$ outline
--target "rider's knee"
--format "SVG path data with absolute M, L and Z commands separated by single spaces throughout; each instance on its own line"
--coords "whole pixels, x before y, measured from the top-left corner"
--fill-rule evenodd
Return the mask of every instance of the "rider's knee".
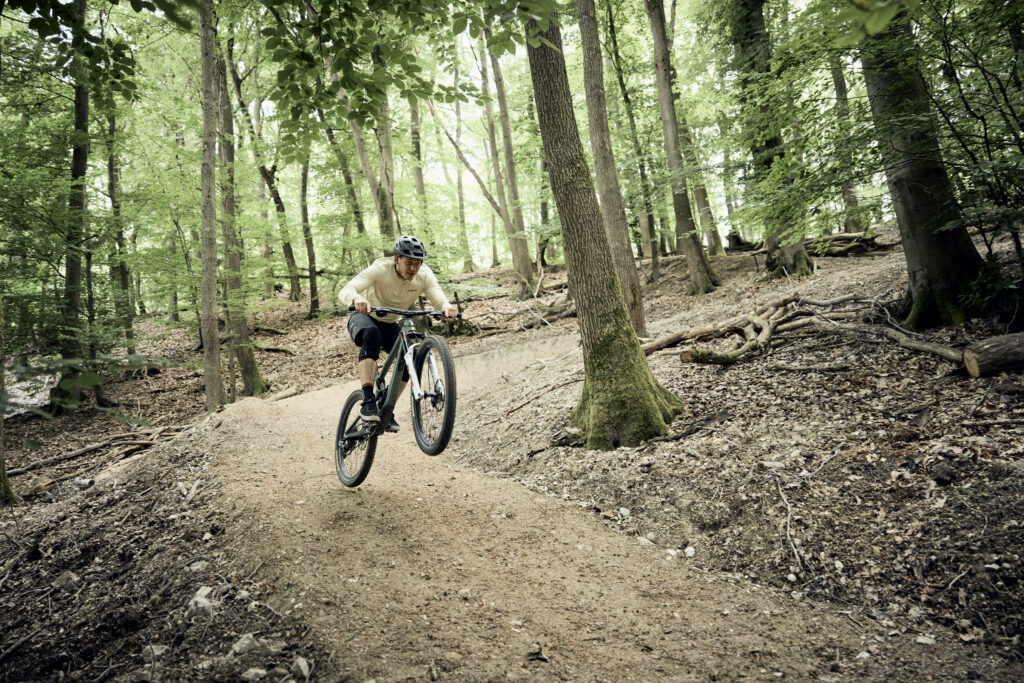
M 379 357 L 381 349 L 382 341 L 380 330 L 376 328 L 376 325 L 363 330 L 361 342 L 362 343 L 359 355 L 359 360 L 361 361 L 368 358 L 376 361 Z

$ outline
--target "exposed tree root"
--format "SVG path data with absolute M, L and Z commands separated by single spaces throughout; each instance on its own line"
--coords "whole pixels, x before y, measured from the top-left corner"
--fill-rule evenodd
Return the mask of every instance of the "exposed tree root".
M 884 336 L 906 348 L 931 353 L 958 363 L 963 361 L 963 352 L 948 346 L 916 339 L 904 331 L 884 325 L 859 322 L 865 309 L 817 311 L 811 308 L 830 309 L 842 303 L 868 301 L 855 295 L 848 295 L 826 300 L 802 298 L 794 294 L 769 304 L 762 310 L 755 309 L 753 313 L 739 316 L 719 324 L 686 330 L 647 343 L 642 347 L 647 354 L 678 344 L 682 341 L 715 339 L 737 335 L 741 338 L 725 350 L 687 346 L 679 354 L 683 362 L 728 365 L 748 357 L 761 354 L 776 335 L 811 326 L 820 330 L 855 335 L 871 334 Z M 812 370 L 837 371 L 839 367 L 806 368 Z M 789 371 L 800 368 L 777 366 L 777 370 Z

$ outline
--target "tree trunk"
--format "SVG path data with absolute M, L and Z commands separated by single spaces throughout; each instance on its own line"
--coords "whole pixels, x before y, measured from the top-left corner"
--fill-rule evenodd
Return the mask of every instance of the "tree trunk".
M 741 17 L 737 24 L 740 33 L 736 36 L 736 47 L 742 63 L 740 98 L 748 117 L 755 122 L 752 126 L 759 129 L 749 131 L 754 164 L 762 180 L 769 175 L 776 158 L 781 159 L 785 153 L 783 141 L 774 124 L 770 104 L 765 96 L 758 97 L 755 104 L 753 91 L 758 86 L 753 82 L 760 77 L 766 77 L 770 72 L 771 46 L 765 24 L 763 10 L 764 0 L 739 0 Z M 783 244 L 787 239 L 793 239 L 788 233 L 791 227 L 789 219 L 780 215 L 773 218 L 765 244 L 769 255 L 767 265 L 771 278 L 804 276 L 813 272 L 813 263 L 801 243 Z M 783 179 L 788 183 L 792 179 Z
M 393 150 L 391 131 L 390 109 L 386 94 L 375 119 L 376 123 L 374 129 L 378 144 L 380 175 L 379 191 L 381 196 L 379 204 L 381 233 L 386 236 L 392 247 L 400 231 L 400 224 L 394 203 L 394 173 Z M 371 56 L 375 67 L 386 68 L 381 52 L 380 44 L 374 46 Z
M 364 238 L 366 230 L 358 195 L 348 161 L 348 156 L 341 144 L 336 138 L 334 130 L 326 122 L 323 110 L 318 106 L 316 110 L 319 119 L 323 126 L 330 145 L 336 154 L 342 174 L 358 235 Z M 363 250 L 364 256 L 363 265 L 367 265 L 375 259 L 374 252 L 366 246 Z
M 259 217 L 264 229 L 261 235 L 262 248 L 261 255 L 266 265 L 263 271 L 263 276 L 265 281 L 263 299 L 271 299 L 274 295 L 273 268 L 271 262 L 273 256 L 272 235 L 269 229 L 270 222 L 268 213 L 265 209 L 266 193 L 266 184 L 262 175 L 258 175 L 257 196 L 260 206 Z M 260 140 L 262 133 L 262 101 L 258 96 L 254 102 L 254 137 Z
M 173 322 L 180 322 L 180 314 L 178 300 L 177 280 L 172 277 L 168 299 L 168 305 L 169 319 Z M 169 260 L 172 264 L 176 261 L 177 253 L 177 242 L 173 236 L 168 239 L 167 245 Z
M 526 242 L 526 231 L 514 158 L 513 142 L 509 111 L 504 81 L 498 58 L 488 49 L 484 50 L 490 58 L 499 108 L 499 120 L 501 125 L 507 187 L 510 207 L 510 213 L 517 236 Z M 491 37 L 490 18 L 485 21 L 484 35 L 488 42 Z M 528 259 L 529 248 L 527 244 L 525 250 Z
M 680 400 L 656 382 L 633 330 L 614 271 L 610 251 L 600 226 L 601 216 L 577 127 L 556 16 L 552 15 L 548 28 L 538 36 L 543 39 L 534 46 L 530 41 L 540 30 L 535 19 L 527 23 L 528 55 L 545 156 L 562 225 L 570 292 L 577 304 L 585 368 L 585 379 L 581 399 L 574 412 L 573 419 L 586 433 L 588 448 L 606 449 L 634 445 L 654 436 L 667 433 L 669 423 L 683 408 Z
M 690 179 L 694 197 L 698 209 L 701 231 L 708 243 L 708 251 L 710 255 L 721 255 L 725 253 L 722 241 L 715 222 L 699 162 L 696 153 L 695 145 L 685 117 L 680 117 L 679 122 L 679 128 L 684 159 L 687 166 L 686 177 Z
M 674 107 L 673 81 L 662 0 L 644 0 L 651 26 L 654 43 L 654 57 L 660 109 L 667 162 L 669 170 L 676 224 L 677 248 L 685 255 L 690 275 L 690 294 L 697 295 L 713 291 L 720 281 L 712 269 L 699 239 L 688 197 L 679 141 L 678 124 Z
M 490 216 L 491 232 L 490 230 L 491 239 L 492 255 L 491 268 L 496 268 L 500 266 L 497 244 L 497 233 L 496 220 L 494 215 L 492 212 Z
M 646 323 L 640 286 L 629 238 L 628 227 L 617 175 L 606 111 L 603 67 L 594 0 L 578 0 L 577 4 L 582 48 L 589 135 L 596 173 L 604 230 L 611 253 L 616 272 L 634 331 L 640 336 L 646 336 Z
M 133 327 L 133 311 L 130 305 L 131 299 L 131 279 L 126 260 L 127 246 L 121 216 L 121 204 L 119 182 L 119 162 L 115 147 L 116 143 L 116 119 L 114 115 L 108 115 L 107 159 L 108 181 L 108 191 L 111 208 L 111 215 L 115 236 L 115 252 L 110 274 L 115 286 L 114 301 L 115 315 L 121 320 L 124 332 L 126 350 L 128 354 L 135 354 Z
M 6 401 L 0 401 L 0 506 L 11 505 L 19 502 L 19 498 L 14 492 L 8 476 L 6 462 L 4 434 Z M 6 370 L 5 355 L 6 351 L 4 339 L 5 322 L 3 312 L 3 299 L 5 295 L 4 291 L 0 288 L 0 397 L 6 397 L 6 391 L 5 376 Z
M 219 343 L 217 305 L 217 256 L 215 186 L 217 115 L 218 100 L 217 93 L 217 79 L 214 63 L 214 36 L 211 0 L 200 0 L 199 10 L 200 24 L 200 43 L 202 78 L 201 94 L 203 126 L 202 143 L 201 181 L 202 245 L 201 330 L 204 343 L 204 381 L 206 411 L 211 412 L 224 404 L 225 398 L 221 375 L 221 363 Z
M 147 311 L 144 299 L 142 295 L 141 282 L 141 273 L 137 268 L 133 276 L 134 285 L 134 304 L 138 311 L 138 316 L 143 316 L 147 315 Z M 137 255 L 138 251 L 138 228 L 131 233 L 130 240 L 132 253 Z
M 919 328 L 962 323 L 970 313 L 962 301 L 983 264 L 964 226 L 946 229 L 949 223 L 961 217 L 941 155 L 927 92 L 917 63 L 909 22 L 903 14 L 888 25 L 885 30 L 867 39 L 861 50 L 868 97 L 907 263 L 909 281 L 907 327 Z
M 235 387 L 233 360 L 237 359 L 243 382 L 243 395 L 250 396 L 262 394 L 269 388 L 258 367 L 249 333 L 246 318 L 247 309 L 245 295 L 242 285 L 242 264 L 244 252 L 236 224 L 235 141 L 234 122 L 228 85 L 226 64 L 219 54 L 216 65 L 219 89 L 220 138 L 218 147 L 222 166 L 221 192 L 222 202 L 221 230 L 224 246 L 224 267 L 225 313 L 229 337 L 231 341 L 229 359 L 232 363 L 231 380 L 232 402 Z
M 633 105 L 625 82 L 623 70 L 617 44 L 617 38 L 612 7 L 613 3 L 609 2 L 607 6 L 608 22 L 607 20 L 608 37 L 612 52 L 612 59 L 629 127 L 631 141 L 636 162 L 643 207 L 638 216 L 643 243 L 642 252 L 643 257 L 652 259 L 652 273 L 650 279 L 653 283 L 660 276 L 659 259 L 660 253 L 656 247 L 657 239 L 651 192 L 646 170 L 646 157 L 640 144 Z
M 74 364 L 82 356 L 79 341 L 81 333 L 80 327 L 82 272 L 81 248 L 84 237 L 86 177 L 88 164 L 89 108 L 88 77 L 86 65 L 82 56 L 76 53 L 71 62 L 71 73 L 74 83 L 74 129 L 72 153 L 70 190 L 68 204 L 69 210 L 65 236 L 65 281 L 62 306 L 63 327 L 59 343 L 62 360 L 73 365 L 65 366 L 59 383 L 51 392 L 51 402 L 56 413 L 77 409 L 81 393 L 75 384 L 78 373 Z M 84 30 L 86 0 L 75 0 L 75 13 L 82 24 L 74 29 L 77 34 Z M 77 41 L 82 35 L 76 35 Z
M 485 42 L 481 38 L 481 47 L 480 66 L 482 82 L 482 95 L 485 101 L 485 115 L 490 157 L 500 216 L 509 241 L 514 270 L 520 278 L 517 287 L 517 295 L 520 300 L 532 297 L 535 280 L 527 241 L 524 234 L 518 232 L 512 221 L 506 199 L 505 184 L 501 170 L 494 119 L 493 107 L 490 99 L 487 50 Z
M 427 194 L 426 194 L 423 171 L 420 117 L 418 102 L 410 100 L 410 135 L 413 158 L 412 170 L 416 194 L 420 204 L 420 221 L 429 228 L 430 222 Z
M 262 133 L 258 134 L 247 104 L 244 99 L 241 88 L 242 80 L 233 56 L 233 37 L 227 40 L 227 65 L 230 70 L 236 98 L 240 111 L 244 113 L 244 120 L 247 124 L 254 163 L 258 166 L 259 173 L 271 195 L 279 222 L 283 254 L 289 279 L 289 300 L 295 302 L 301 300 L 301 284 L 287 225 L 286 210 L 276 181 L 277 163 L 268 168 L 261 149 Z
M 838 56 L 833 54 L 830 58 L 830 69 L 836 93 L 836 116 L 841 135 L 844 141 L 848 138 L 849 121 L 850 117 L 847 86 Z M 845 209 L 844 218 L 844 232 L 862 232 L 864 228 L 859 209 L 854 183 L 849 177 L 844 177 L 841 187 L 841 194 Z M 848 166 L 849 159 L 844 159 L 844 166 Z
M 316 261 L 314 244 L 310 224 L 307 198 L 309 161 L 308 157 L 303 160 L 300 178 L 300 208 L 301 222 L 307 257 L 309 286 L 310 292 L 310 305 L 308 318 L 313 320 L 319 309 L 319 300 L 317 290 Z

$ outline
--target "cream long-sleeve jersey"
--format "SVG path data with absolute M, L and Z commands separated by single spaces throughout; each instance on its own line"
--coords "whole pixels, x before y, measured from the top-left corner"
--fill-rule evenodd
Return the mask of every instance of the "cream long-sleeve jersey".
M 436 276 L 426 264 L 422 265 L 411 281 L 401 280 L 395 270 L 393 257 L 385 257 L 375 260 L 372 264 L 357 275 L 338 293 L 339 301 L 346 307 L 351 306 L 354 297 L 358 294 L 367 299 L 372 307 L 386 307 L 402 309 L 409 309 L 420 295 L 426 295 L 434 309 L 440 311 L 450 304 L 439 284 Z M 376 319 L 387 322 L 397 322 L 401 317 L 393 314 L 373 315 Z

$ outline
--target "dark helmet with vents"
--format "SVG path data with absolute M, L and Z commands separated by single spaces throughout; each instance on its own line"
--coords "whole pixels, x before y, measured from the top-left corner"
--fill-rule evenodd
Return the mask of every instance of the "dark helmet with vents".
M 415 237 L 407 235 L 402 235 L 396 242 L 394 248 L 394 252 L 396 256 L 422 260 L 425 260 L 427 256 L 426 249 L 420 240 Z

